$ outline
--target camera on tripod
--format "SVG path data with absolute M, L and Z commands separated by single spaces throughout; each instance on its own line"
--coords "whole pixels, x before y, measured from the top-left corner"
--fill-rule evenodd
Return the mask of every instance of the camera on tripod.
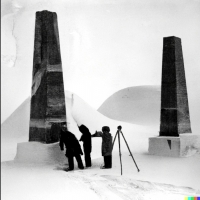
M 120 124 L 117 128 L 117 130 L 116 134 L 114 138 L 113 145 L 112 145 L 114 148 L 114 144 L 116 137 L 117 136 L 118 136 L 119 148 L 120 163 L 121 165 L 121 176 L 122 174 L 122 167 L 121 156 L 120 141 L 120 133 L 121 133 L 124 140 L 126 144 L 132 158 L 135 164 L 138 171 L 139 172 L 140 171 L 134 159 L 129 147 L 127 142 L 121 130 L 122 130 L 122 126 Z
M 120 124 L 117 128 L 120 132 L 122 128 L 122 127 Z

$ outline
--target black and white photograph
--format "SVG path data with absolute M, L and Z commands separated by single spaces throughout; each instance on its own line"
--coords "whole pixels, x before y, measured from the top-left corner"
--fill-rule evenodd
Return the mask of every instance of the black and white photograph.
M 1 0 L 1 200 L 158 200 L 200 200 L 200 194 L 200 8 L 200 0 Z

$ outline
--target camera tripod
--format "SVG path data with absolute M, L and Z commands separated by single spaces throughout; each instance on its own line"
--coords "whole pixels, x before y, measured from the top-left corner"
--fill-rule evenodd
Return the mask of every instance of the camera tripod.
M 114 138 L 113 145 L 112 145 L 114 148 L 114 143 L 117 136 L 118 136 L 119 148 L 120 163 L 121 167 L 121 176 L 122 174 L 122 163 L 121 156 L 120 141 L 120 132 L 121 134 L 122 135 L 124 140 L 126 144 L 130 154 L 135 164 L 138 171 L 139 172 L 140 171 L 134 159 L 129 147 L 127 142 L 121 130 L 122 128 L 123 127 L 119 126 L 116 128 L 118 129 Z

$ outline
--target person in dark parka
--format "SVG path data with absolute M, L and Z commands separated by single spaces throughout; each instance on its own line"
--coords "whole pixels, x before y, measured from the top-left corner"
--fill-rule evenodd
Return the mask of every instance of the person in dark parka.
M 68 159 L 69 168 L 65 171 L 70 171 L 74 169 L 74 161 L 73 157 L 75 157 L 77 161 L 79 169 L 84 169 L 84 168 L 80 154 L 81 155 L 83 155 L 83 153 L 80 145 L 74 134 L 73 134 L 66 129 L 66 125 L 62 125 L 62 128 L 60 132 L 60 143 L 59 141 L 60 149 L 63 150 L 64 150 L 64 144 L 66 148 L 66 154 L 65 154 Z
M 104 158 L 104 166 L 101 167 L 101 169 L 112 168 L 112 135 L 110 133 L 110 128 L 108 126 L 104 126 L 103 128 L 102 126 L 102 132 L 97 132 L 96 130 L 95 134 L 92 135 L 92 137 L 102 137 L 102 155 Z
M 83 146 L 85 159 L 85 163 L 86 167 L 90 167 L 92 166 L 90 152 L 91 154 L 92 149 L 91 134 L 89 130 L 85 125 L 81 125 L 79 128 L 79 130 L 82 134 L 82 135 L 79 141 L 82 141 L 83 142 Z

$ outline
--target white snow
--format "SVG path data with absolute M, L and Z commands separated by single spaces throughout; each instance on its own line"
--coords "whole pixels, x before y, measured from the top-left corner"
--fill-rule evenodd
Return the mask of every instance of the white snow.
M 3 142 L 2 151 L 3 159 L 1 164 L 2 174 L 2 190 L 1 194 L 3 200 L 20 200 L 57 199 L 61 200 L 68 199 L 142 199 L 166 199 L 183 200 L 185 196 L 200 196 L 200 183 L 198 179 L 200 176 L 200 153 L 188 158 L 177 158 L 153 156 L 148 154 L 148 139 L 149 137 L 158 135 L 158 127 L 142 126 L 112 120 L 95 111 L 80 98 L 74 94 L 66 91 L 66 105 L 68 124 L 69 129 L 79 138 L 81 134 L 78 130 L 77 125 L 84 124 L 90 129 L 91 133 L 101 129 L 104 125 L 110 126 L 114 138 L 118 125 L 122 125 L 122 130 L 132 152 L 140 171 L 138 172 L 125 144 L 121 136 L 122 163 L 123 175 L 120 175 L 120 166 L 118 140 L 115 141 L 113 153 L 113 168 L 104 170 L 99 168 L 103 161 L 101 154 L 101 138 L 93 138 L 92 167 L 84 170 L 79 170 L 75 160 L 75 170 L 72 172 L 63 171 L 67 168 L 67 160 L 64 155 L 64 152 L 59 151 L 58 143 L 50 144 L 43 144 L 36 142 L 27 142 L 28 135 L 30 99 L 25 102 L 21 107 L 17 109 L 10 119 L 7 120 L 2 128 L 2 136 Z M 28 123 L 21 129 L 17 129 L 21 123 Z M 17 153 L 14 160 L 13 159 L 16 152 L 16 143 L 19 143 Z
M 120 90 L 116 92 L 106 99 L 103 103 L 99 108 L 98 111 L 104 115 L 112 119 L 123 121 L 135 124 L 148 125 L 158 125 L 160 120 L 160 114 L 161 86 L 150 85 L 144 86 L 138 86 L 128 87 Z

